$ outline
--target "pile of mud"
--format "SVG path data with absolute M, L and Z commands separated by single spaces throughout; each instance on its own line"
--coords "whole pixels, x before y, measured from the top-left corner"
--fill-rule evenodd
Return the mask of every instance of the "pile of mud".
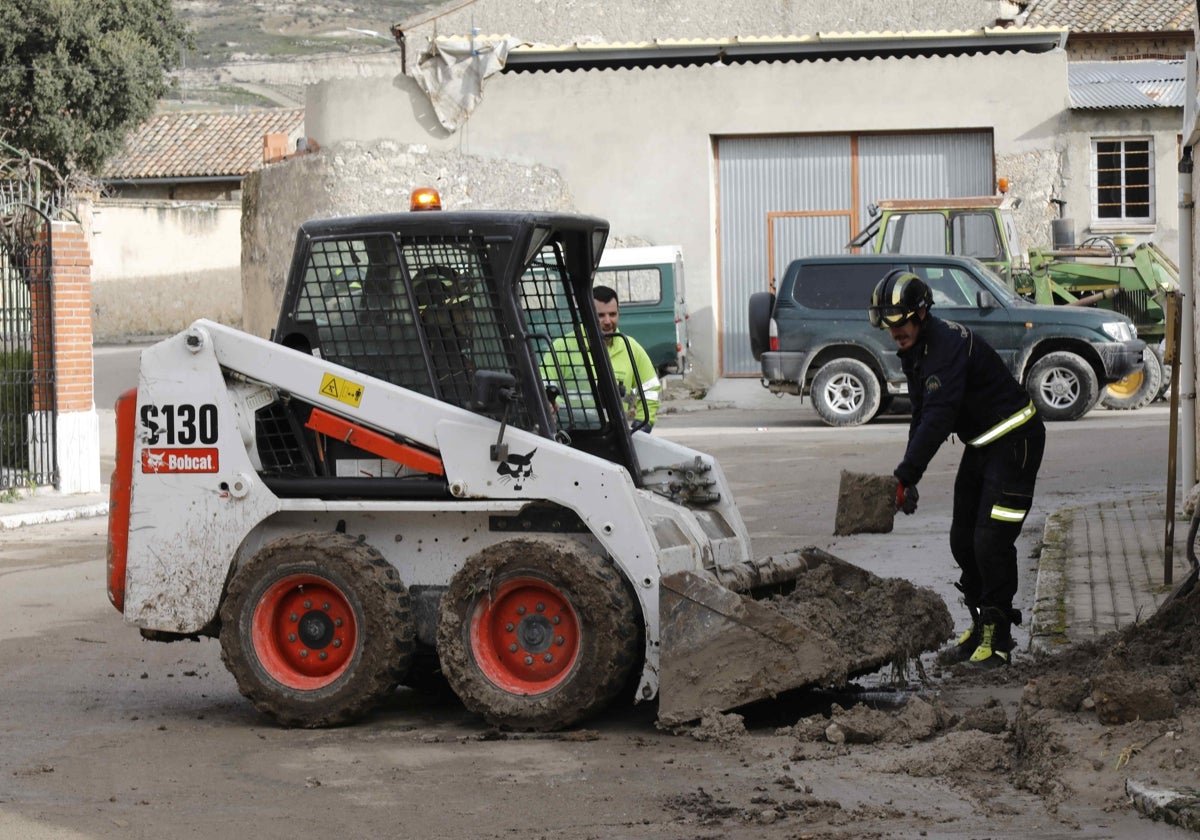
M 979 673 L 957 666 L 951 676 L 959 682 L 1026 683 L 1026 699 L 1039 707 L 1068 711 L 1094 707 L 1101 723 L 1117 724 L 1136 719 L 1155 720 L 1170 716 L 1178 707 L 1197 704 L 1200 685 L 1200 587 L 1185 596 L 1170 602 L 1146 619 L 1093 640 L 1077 642 L 1051 654 L 1017 659 L 1013 667 L 996 672 Z
M 923 652 L 937 649 L 953 632 L 949 611 L 939 594 L 902 579 L 885 579 L 813 547 L 797 553 L 767 558 L 757 570 L 770 569 L 770 575 L 756 573 L 756 578 L 788 583 L 785 594 L 768 595 L 747 586 L 757 597 L 737 593 L 690 571 L 664 577 L 660 605 L 662 632 L 659 708 L 659 721 L 670 726 L 696 720 L 707 709 L 727 710 L 802 687 L 843 687 L 853 678 L 891 664 L 903 669 Z
M 944 600 L 932 590 L 916 586 L 906 579 L 880 577 L 862 568 L 815 548 L 807 548 L 802 553 L 810 562 L 810 567 L 798 578 L 794 591 L 764 603 L 790 620 L 836 643 L 843 661 L 842 670 L 826 685 L 837 686 L 858 675 L 869 673 L 889 664 L 903 670 L 909 661 L 918 659 L 923 652 L 937 650 L 953 633 L 953 621 Z

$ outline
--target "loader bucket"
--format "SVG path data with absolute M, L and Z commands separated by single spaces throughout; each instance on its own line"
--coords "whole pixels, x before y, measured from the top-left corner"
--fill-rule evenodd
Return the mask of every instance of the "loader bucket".
M 659 721 L 672 726 L 700 718 L 709 709 L 728 710 L 796 688 L 838 686 L 892 662 L 902 662 L 936 648 L 952 634 L 952 622 L 944 601 L 935 593 L 900 579 L 884 579 L 818 549 L 809 548 L 721 574 L 728 586 L 712 574 L 684 571 L 664 577 L 660 584 L 660 622 Z M 755 599 L 760 589 L 795 583 L 791 593 Z

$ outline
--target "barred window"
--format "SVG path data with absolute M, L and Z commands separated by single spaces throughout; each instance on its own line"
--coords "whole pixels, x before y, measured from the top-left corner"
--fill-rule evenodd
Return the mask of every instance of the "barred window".
M 1154 194 L 1153 141 L 1149 138 L 1132 139 L 1093 139 L 1092 146 L 1093 221 L 1102 223 L 1125 222 L 1140 224 L 1154 223 Z

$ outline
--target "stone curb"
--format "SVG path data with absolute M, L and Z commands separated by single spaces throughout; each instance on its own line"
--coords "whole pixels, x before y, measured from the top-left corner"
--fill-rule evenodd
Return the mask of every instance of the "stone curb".
M 1072 528 L 1077 508 L 1058 510 L 1048 516 L 1044 527 L 1043 540 L 1039 561 L 1030 629 L 1030 650 L 1035 653 L 1049 653 L 1069 644 L 1066 597 L 1068 582 L 1067 566 L 1072 556 Z
M 0 530 L 8 530 L 31 525 L 48 524 L 107 515 L 109 507 L 107 502 L 72 507 L 41 510 L 0 516 Z

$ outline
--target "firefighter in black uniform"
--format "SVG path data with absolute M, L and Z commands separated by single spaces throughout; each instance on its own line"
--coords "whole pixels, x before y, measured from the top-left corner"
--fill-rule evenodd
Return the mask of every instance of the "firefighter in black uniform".
M 973 623 L 939 658 L 944 662 L 967 662 L 980 667 L 1007 665 L 1012 647 L 1011 624 L 1021 624 L 1021 613 L 1012 606 L 1019 582 L 1015 543 L 1030 507 L 1045 444 L 1045 428 L 1024 388 L 1015 380 L 995 350 L 964 326 L 929 315 L 932 297 L 929 287 L 914 274 L 898 269 L 889 273 L 875 287 L 868 313 L 873 326 L 890 329 L 907 379 L 912 412 L 906 451 L 894 474 L 897 479 L 897 508 L 908 514 L 916 511 L 918 483 L 942 442 L 954 433 L 965 446 L 955 482 L 950 540 L 951 553 L 961 570 L 959 586 Z

